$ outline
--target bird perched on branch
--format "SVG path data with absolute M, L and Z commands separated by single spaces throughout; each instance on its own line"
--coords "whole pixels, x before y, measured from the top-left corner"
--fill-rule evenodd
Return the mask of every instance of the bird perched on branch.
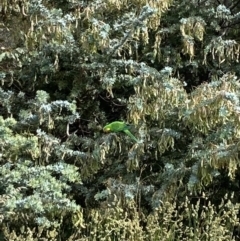
M 137 142 L 139 142 L 135 136 L 129 131 L 129 124 L 128 126 L 125 122 L 119 121 L 115 121 L 111 123 L 105 126 L 104 125 L 103 131 L 106 132 L 123 132 L 128 135 L 131 139 Z

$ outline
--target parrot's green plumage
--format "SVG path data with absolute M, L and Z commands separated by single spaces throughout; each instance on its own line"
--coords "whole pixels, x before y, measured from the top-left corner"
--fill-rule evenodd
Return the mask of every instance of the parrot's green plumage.
M 128 135 L 130 138 L 137 142 L 138 142 L 138 141 L 134 135 L 130 132 L 128 128 L 129 128 L 127 124 L 124 122 L 119 121 L 115 121 L 111 123 L 105 126 L 104 125 L 103 131 L 106 132 L 121 132 L 121 131 Z

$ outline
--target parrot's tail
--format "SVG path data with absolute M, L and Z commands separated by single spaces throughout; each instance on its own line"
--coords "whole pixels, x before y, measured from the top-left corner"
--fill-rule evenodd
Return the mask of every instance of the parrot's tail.
M 124 130 L 125 133 L 132 139 L 137 142 L 139 142 L 135 136 L 128 130 Z

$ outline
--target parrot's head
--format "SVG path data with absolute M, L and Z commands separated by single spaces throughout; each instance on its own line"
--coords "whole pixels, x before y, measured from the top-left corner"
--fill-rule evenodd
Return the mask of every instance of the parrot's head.
M 103 129 L 104 132 L 110 132 L 111 130 L 112 129 L 108 126 L 105 126 Z

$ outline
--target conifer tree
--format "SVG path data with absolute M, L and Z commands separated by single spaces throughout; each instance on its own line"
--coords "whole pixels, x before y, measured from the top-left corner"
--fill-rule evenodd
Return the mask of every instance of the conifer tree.
M 1 237 L 10 240 L 37 240 L 41 237 L 50 240 L 98 240 L 150 240 L 189 240 L 206 239 L 214 236 L 215 240 L 233 240 L 237 237 L 239 201 L 239 114 L 240 110 L 239 101 L 239 27 L 240 5 L 239 1 L 191 0 L 135 1 L 119 0 L 68 1 L 51 0 L 11 1 L 3 0 L 0 6 L 0 111 L 0 135 L 0 207 Z M 103 132 L 104 125 L 116 121 L 128 123 L 134 136 L 140 141 L 133 142 L 128 136 Z M 221 227 L 222 232 L 217 232 L 217 227 Z

